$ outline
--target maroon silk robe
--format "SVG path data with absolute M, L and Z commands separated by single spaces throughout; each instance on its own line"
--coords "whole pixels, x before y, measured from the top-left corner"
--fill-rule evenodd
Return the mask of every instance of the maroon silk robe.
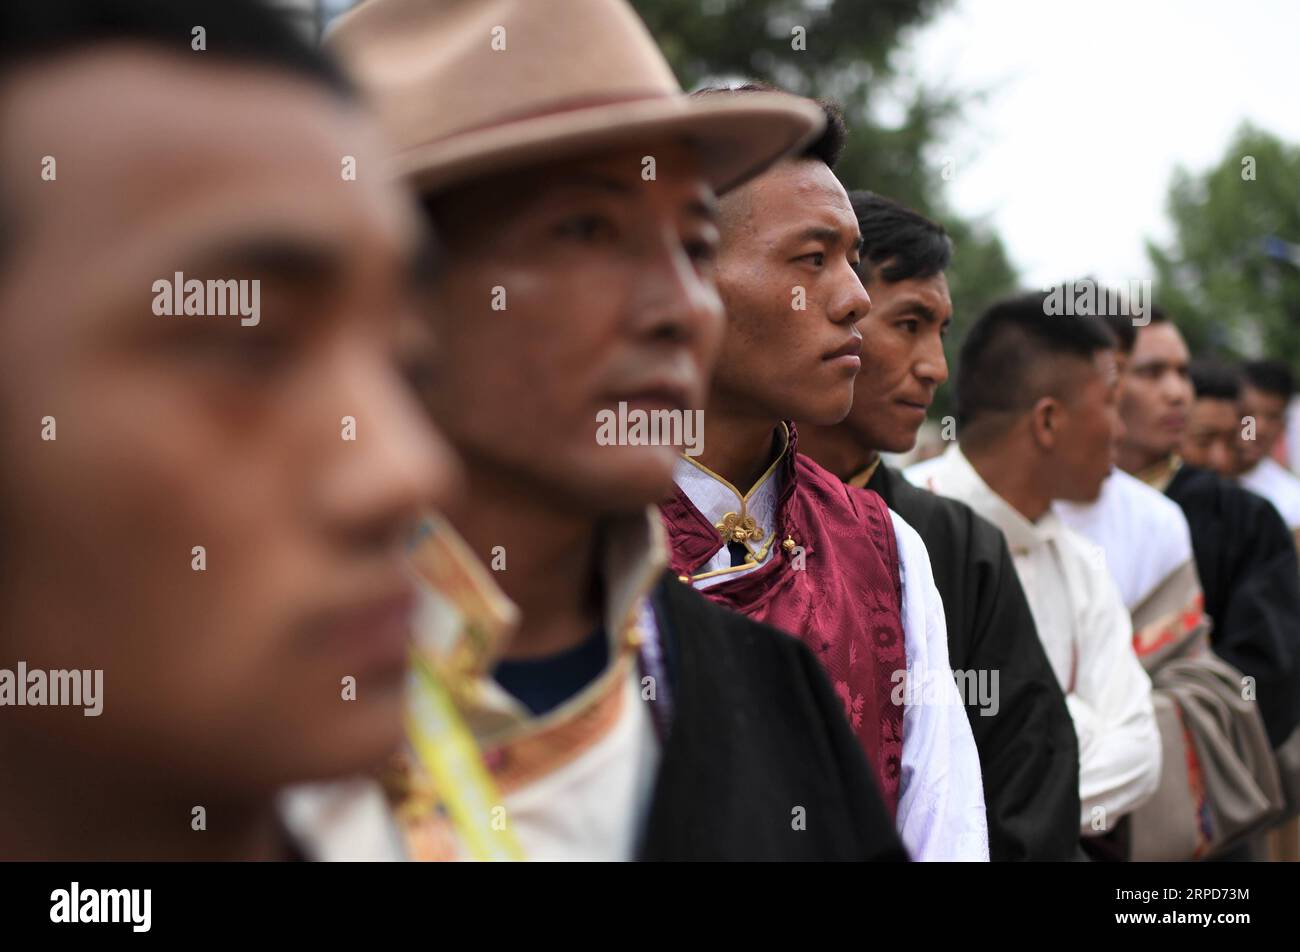
M 874 491 L 850 487 L 810 459 L 796 453 L 796 438 L 792 424 L 789 445 L 776 474 L 781 480 L 776 525 L 777 541 L 767 562 L 759 568 L 701 590 L 712 601 L 797 636 L 816 654 L 844 706 L 845 713 L 876 774 L 886 806 L 896 815 L 900 782 L 903 706 L 891 702 L 891 691 L 906 674 L 905 638 L 901 618 L 901 584 L 896 540 L 888 508 Z M 678 488 L 660 510 L 670 539 L 670 567 L 680 576 L 692 576 L 725 544 L 720 532 Z M 778 544 L 789 538 L 794 546 Z

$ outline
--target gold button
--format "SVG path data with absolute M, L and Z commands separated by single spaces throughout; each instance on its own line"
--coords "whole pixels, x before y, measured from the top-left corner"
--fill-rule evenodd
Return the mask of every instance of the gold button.
M 786 552 L 792 551 L 796 546 L 796 542 L 790 537 L 788 536 L 782 543 L 782 547 Z

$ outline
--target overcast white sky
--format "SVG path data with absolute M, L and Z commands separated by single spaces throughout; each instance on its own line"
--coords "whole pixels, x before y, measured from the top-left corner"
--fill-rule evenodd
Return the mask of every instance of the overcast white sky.
M 1300 2 L 1293 0 L 961 0 L 911 36 L 901 59 L 927 85 L 960 91 L 987 90 L 986 102 L 969 108 L 942 142 L 937 158 L 956 157 L 955 175 L 948 185 L 951 204 L 966 216 L 990 216 L 1028 287 L 1086 274 L 1111 282 L 1151 277 L 1142 239 L 1149 237 L 1163 243 L 1170 234 L 1163 203 L 1174 168 L 1180 164 L 1199 171 L 1218 161 L 1238 124 L 1246 118 L 1289 141 L 1300 142 Z

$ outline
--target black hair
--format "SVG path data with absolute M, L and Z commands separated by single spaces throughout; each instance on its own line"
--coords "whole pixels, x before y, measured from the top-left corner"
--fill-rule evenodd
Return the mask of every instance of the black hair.
M 5 0 L 0 6 L 0 77 L 27 62 L 114 42 L 143 44 L 187 56 L 194 55 L 192 30 L 201 26 L 205 32 L 205 57 L 284 70 L 319 82 L 350 99 L 355 89 L 331 58 L 292 28 L 285 13 L 275 11 L 259 0 Z
M 952 258 L 952 241 L 943 227 L 920 214 L 892 200 L 865 190 L 851 192 L 850 197 L 863 239 L 860 271 L 867 281 L 878 279 L 892 283 L 913 278 L 930 278 L 946 270 Z
M 848 138 L 848 131 L 841 107 L 832 100 L 820 98 L 813 100 L 823 111 L 826 121 L 825 127 L 821 134 L 801 151 L 795 158 L 819 160 L 833 170 L 842 154 Z M 726 95 L 739 95 L 756 92 L 771 93 L 785 93 L 780 88 L 759 80 L 750 80 L 735 85 L 725 86 L 705 86 L 694 91 L 691 95 L 695 97 Z
M 1120 352 L 1126 355 L 1131 354 L 1135 345 L 1138 329 L 1132 317 L 1111 313 L 1103 318 L 1115 338 Z M 1170 322 L 1169 314 L 1157 305 L 1151 303 L 1149 311 L 1149 321 L 1147 326 Z
M 1245 362 L 1242 366 L 1242 376 L 1245 383 L 1257 390 L 1280 397 L 1289 402 L 1295 391 L 1294 378 L 1290 368 L 1286 362 L 1278 359 L 1264 359 Z
M 1116 343 L 1107 326 L 1098 320 L 1074 316 L 1050 315 L 1047 292 L 1033 292 L 996 302 L 972 326 L 960 351 L 956 381 L 957 424 L 964 427 L 989 414 L 1027 411 L 1052 385 L 1043 365 L 1047 358 L 1063 355 L 1087 360 L 1101 350 L 1115 349 Z
M 1232 367 L 1220 361 L 1210 358 L 1200 358 L 1192 361 L 1189 366 L 1189 374 L 1197 399 L 1211 399 L 1236 402 L 1240 395 L 1240 376 Z

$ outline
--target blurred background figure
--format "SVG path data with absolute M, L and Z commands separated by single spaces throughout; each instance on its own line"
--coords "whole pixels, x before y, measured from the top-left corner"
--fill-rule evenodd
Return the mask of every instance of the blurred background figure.
M 1242 439 L 1239 446 L 1241 472 L 1239 478 L 1242 485 L 1273 503 L 1300 545 L 1300 480 L 1277 459 L 1288 422 L 1288 408 L 1294 394 L 1294 377 L 1285 361 L 1274 359 L 1246 361 L 1242 366 L 1239 402 Z
M 1113 323 L 1124 358 L 1119 403 L 1123 425 L 1119 456 L 1120 466 L 1170 497 L 1181 507 L 1190 529 L 1197 570 L 1205 596 L 1205 609 L 1212 622 L 1211 645 L 1217 654 L 1248 677 L 1251 696 L 1257 701 L 1275 755 L 1286 802 L 1285 816 L 1300 812 L 1300 614 L 1300 567 L 1291 535 L 1272 504 L 1214 471 L 1186 463 L 1178 452 L 1195 442 L 1183 439 L 1195 404 L 1204 403 L 1203 433 L 1226 428 L 1226 400 L 1213 394 L 1231 392 L 1231 386 L 1202 379 L 1203 400 L 1198 400 L 1191 375 L 1191 358 L 1185 339 L 1166 311 L 1156 307 L 1148 324 L 1136 328 L 1130 321 Z M 1294 831 L 1283 855 L 1294 858 Z M 1206 455 L 1228 465 L 1226 451 Z M 1192 444 L 1194 455 L 1203 450 Z
M 1242 471 L 1243 426 L 1238 410 L 1240 383 L 1238 376 L 1230 366 L 1214 360 L 1204 358 L 1192 361 L 1189 367 L 1194 396 L 1180 450 L 1183 460 L 1190 465 L 1211 470 L 1226 478 L 1233 479 Z
M 1047 316 L 1044 293 L 1027 293 L 999 303 L 982 314 L 962 348 L 957 380 L 960 438 L 942 457 L 914 465 L 904 475 L 920 487 L 963 501 L 1004 533 L 1041 641 L 1069 709 L 1078 738 L 1081 811 L 1077 826 L 1085 852 L 1097 859 L 1126 859 L 1129 851 L 1129 816 L 1157 790 L 1161 765 L 1161 746 L 1151 698 L 1151 682 L 1131 650 L 1131 622 L 1121 595 L 1094 546 L 1065 525 L 1052 508 L 1053 501 L 1089 502 L 1096 499 L 1112 466 L 1115 439 L 1117 376 L 1113 336 L 1095 321 Z

